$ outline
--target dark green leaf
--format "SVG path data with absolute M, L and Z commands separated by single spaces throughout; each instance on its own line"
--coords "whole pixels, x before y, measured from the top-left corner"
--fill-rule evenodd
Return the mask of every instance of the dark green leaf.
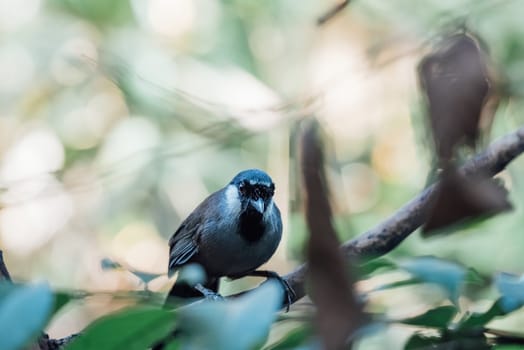
M 480 313 L 474 313 L 463 319 L 459 324 L 457 328 L 460 330 L 473 329 L 485 326 L 489 322 L 495 317 L 499 316 L 504 315 L 504 311 L 502 309 L 500 305 L 500 299 L 493 303 L 493 304 L 486 312 Z
M 486 329 L 486 333 L 493 337 L 493 343 L 501 345 L 515 345 L 519 344 L 521 346 L 521 350 L 524 346 L 524 333 L 520 332 L 516 332 L 494 329 Z
M 423 314 L 417 316 L 396 321 L 397 322 L 416 326 L 420 326 L 442 328 L 446 328 L 456 314 L 457 312 L 457 307 L 450 305 L 446 305 L 435 308 L 428 311 Z
M 420 334 L 414 334 L 408 341 L 405 346 L 405 350 L 431 350 L 448 350 L 452 349 L 469 350 L 484 350 L 491 349 L 491 347 L 488 343 L 486 337 L 482 336 L 453 338 L 449 339 L 435 336 L 425 337 Z
M 417 333 L 416 333 L 411 336 L 411 337 L 406 344 L 404 348 L 405 350 L 424 349 L 429 349 L 436 344 L 440 343 L 443 340 L 439 337 L 425 337 Z
M 177 350 L 181 349 L 181 343 L 177 340 L 173 340 L 167 344 L 163 350 Z
M 73 298 L 70 294 L 63 292 L 55 292 L 54 294 L 55 296 L 53 310 L 52 309 L 51 315 L 55 315 L 63 307 Z
M 402 280 L 389 283 L 382 285 L 379 286 L 372 290 L 373 292 L 385 290 L 395 288 L 421 283 L 421 280 L 415 279 L 409 279 L 405 280 Z
M 480 273 L 473 268 L 468 268 L 467 271 L 464 281 L 467 283 L 473 284 L 480 285 L 484 284 L 485 280 L 480 274 Z
M 370 275 L 378 270 L 388 270 L 396 268 L 397 266 L 395 263 L 388 259 L 384 258 L 378 258 L 373 260 L 372 260 L 358 266 L 358 270 L 357 271 L 360 276 L 366 276 Z
M 48 319 L 52 306 L 53 299 L 51 291 L 47 284 L 43 283 L 39 284 L 22 286 L 17 286 L 13 289 L 4 297 L 0 301 L 0 349 L 4 350 L 19 349 L 23 347 L 27 342 L 35 337 L 44 327 Z
M 88 326 L 86 330 L 67 347 L 68 350 L 83 350 L 87 349 L 108 350 L 117 350 L 121 349 L 134 350 L 140 350 L 147 349 L 157 341 L 162 339 L 174 330 L 176 321 L 174 313 L 163 309 L 147 307 L 139 307 L 137 308 L 128 309 L 104 317 L 94 322 Z

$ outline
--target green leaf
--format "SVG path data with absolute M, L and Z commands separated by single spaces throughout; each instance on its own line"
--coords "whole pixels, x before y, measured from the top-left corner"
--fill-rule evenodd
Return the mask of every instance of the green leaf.
M 82 17 L 90 23 L 101 25 L 110 23 L 114 25 L 116 23 L 125 21 L 129 16 L 131 10 L 127 1 L 121 0 L 112 1 L 94 0 L 85 2 L 81 1 L 61 0 L 52 0 L 51 2 L 58 6 L 63 7 L 63 9 L 69 11 L 76 16 Z
M 282 305 L 283 291 L 282 287 L 277 281 L 269 280 L 253 291 L 248 293 L 233 300 L 223 301 L 212 301 L 206 300 L 197 302 L 178 309 L 180 322 L 180 330 L 185 337 L 182 342 L 186 346 L 193 349 L 236 350 L 253 349 L 258 348 L 265 342 L 271 325 L 276 317 L 276 313 Z
M 303 325 L 290 331 L 283 337 L 276 342 L 264 348 L 264 350 L 290 350 L 295 349 L 300 346 L 306 343 L 306 341 L 310 339 L 312 334 L 312 328 L 306 325 Z
M 471 284 L 482 285 L 484 284 L 485 280 L 480 273 L 473 268 L 468 268 L 467 271 L 466 275 L 464 279 L 464 282 Z
M 20 349 L 38 334 L 44 327 L 47 321 L 52 308 L 53 298 L 51 291 L 48 285 L 44 283 L 24 286 L 14 286 L 7 295 L 0 300 L 0 349 L 5 350 Z
M 117 350 L 121 349 L 134 350 L 142 350 L 148 348 L 158 341 L 169 335 L 175 329 L 176 319 L 174 312 L 162 309 L 147 307 L 137 307 L 118 312 L 104 317 L 94 322 L 85 329 L 79 337 L 72 341 L 66 350 L 84 350 L 88 349 L 107 350 Z
M 389 283 L 381 285 L 373 289 L 372 292 L 381 291 L 389 289 L 407 286 L 420 283 L 422 282 L 418 279 L 409 279 L 405 280 L 402 280 Z
M 407 342 L 404 347 L 405 350 L 426 349 L 431 349 L 436 345 L 434 344 L 438 344 L 443 340 L 439 337 L 435 337 L 435 336 L 430 337 L 426 337 L 421 335 L 417 333 L 416 333 L 411 336 Z
M 54 315 L 64 307 L 73 298 L 69 293 L 61 292 L 55 292 L 54 295 L 55 296 L 53 309 L 50 315 Z
M 469 315 L 469 316 L 465 318 L 458 324 L 457 328 L 459 331 L 472 329 L 484 327 L 488 323 L 494 318 L 505 314 L 501 307 L 500 303 L 500 299 L 493 303 L 493 304 L 486 312 L 480 313 L 473 313 Z
M 520 344 L 521 348 L 524 346 L 524 333 L 520 332 L 506 331 L 504 330 L 490 329 L 485 332 L 491 336 L 494 344 L 507 345 L 513 345 Z
M 446 328 L 456 314 L 457 312 L 457 307 L 450 305 L 442 306 L 429 310 L 422 314 L 417 316 L 396 321 L 395 322 L 407 324 L 416 326 L 420 326 L 440 328 Z
M 524 305 L 524 276 L 518 276 L 506 273 L 500 273 L 495 276 L 495 284 L 497 288 L 502 295 L 500 299 L 500 306 L 505 313 L 509 313 L 518 309 Z
M 358 265 L 357 271 L 360 276 L 367 276 L 372 274 L 378 270 L 388 270 L 396 268 L 398 266 L 394 262 L 388 259 L 384 258 L 377 258 L 360 265 Z
M 175 339 L 167 344 L 163 349 L 164 350 L 178 350 L 182 348 L 182 347 L 179 341 Z
M 425 337 L 420 334 L 416 333 L 409 339 L 404 348 L 406 350 L 427 350 L 431 349 L 440 350 L 458 349 L 463 350 L 486 350 L 491 349 L 491 345 L 489 345 L 485 336 L 466 337 L 452 338 L 450 339 L 434 336 Z
M 436 284 L 443 288 L 447 292 L 448 296 L 453 303 L 457 304 L 467 272 L 467 269 L 463 266 L 453 262 L 431 256 L 426 256 L 407 260 L 398 265 L 419 279 L 426 282 Z

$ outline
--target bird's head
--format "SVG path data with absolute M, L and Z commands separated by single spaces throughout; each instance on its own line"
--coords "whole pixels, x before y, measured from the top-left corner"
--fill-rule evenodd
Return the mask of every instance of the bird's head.
M 241 172 L 234 177 L 230 184 L 231 185 L 235 186 L 238 191 L 238 196 L 240 203 L 241 211 L 260 215 L 264 215 L 267 210 L 271 208 L 275 189 L 275 186 L 271 178 L 263 171 L 256 169 L 249 169 Z

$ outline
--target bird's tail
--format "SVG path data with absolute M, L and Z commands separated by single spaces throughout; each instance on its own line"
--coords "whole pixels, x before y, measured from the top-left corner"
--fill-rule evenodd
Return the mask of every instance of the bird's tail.
M 166 302 L 173 300 L 187 299 L 192 298 L 200 298 L 203 296 L 201 292 L 197 290 L 191 285 L 184 281 L 176 281 L 175 283 L 169 292 L 167 297 Z M 205 283 L 202 283 L 203 287 L 215 293 L 219 292 L 218 291 L 219 285 L 219 278 L 208 278 Z
M 203 297 L 202 293 L 185 281 L 176 281 L 167 296 L 164 306 L 164 308 L 172 308 L 174 303 L 179 305 L 185 299 L 189 300 Z M 169 341 L 177 338 L 180 333 L 180 329 L 175 329 L 169 336 L 153 345 L 151 349 L 154 350 L 164 350 Z M 202 283 L 203 287 L 215 293 L 218 293 L 219 283 L 219 278 L 214 278 L 210 279 L 208 278 L 205 283 Z

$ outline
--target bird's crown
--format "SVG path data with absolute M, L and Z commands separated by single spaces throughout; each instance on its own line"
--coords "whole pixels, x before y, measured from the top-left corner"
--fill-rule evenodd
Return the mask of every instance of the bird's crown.
M 238 186 L 241 184 L 248 184 L 252 186 L 260 185 L 268 187 L 274 187 L 273 182 L 271 178 L 268 174 L 261 170 L 257 169 L 249 169 L 243 171 L 239 173 L 232 179 L 231 183 Z

